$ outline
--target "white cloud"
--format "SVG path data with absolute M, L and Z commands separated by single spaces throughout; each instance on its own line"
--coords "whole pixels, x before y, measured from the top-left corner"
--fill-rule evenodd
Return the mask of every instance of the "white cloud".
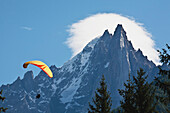
M 33 29 L 30 27 L 23 26 L 22 28 L 21 26 L 22 29 L 30 31 Z
M 143 24 L 136 22 L 135 21 L 133 18 L 123 16 L 118 14 L 112 13 L 104 13 L 100 14 L 97 14 L 90 16 L 71 25 L 68 31 L 70 33 L 70 37 L 67 39 L 66 44 L 72 49 L 73 55 L 74 56 L 82 50 L 88 42 L 97 37 L 102 35 L 107 28 L 111 34 L 112 33 L 113 34 L 117 24 L 122 24 L 127 34 L 128 40 L 132 40 L 131 41 L 133 45 L 136 50 L 139 48 L 143 51 L 143 54 L 147 56 L 150 61 L 151 59 L 154 63 L 158 64 L 159 60 L 158 54 L 155 48 L 154 49 L 155 44 L 153 40 L 151 39 L 152 35 L 142 26 Z

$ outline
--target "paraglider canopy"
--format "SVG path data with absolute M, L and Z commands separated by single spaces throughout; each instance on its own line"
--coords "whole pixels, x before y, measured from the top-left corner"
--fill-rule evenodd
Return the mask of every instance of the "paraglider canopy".
M 29 62 L 25 62 L 23 65 L 24 68 L 28 68 L 26 67 L 30 64 L 34 65 L 38 67 L 42 70 L 51 78 L 53 77 L 52 71 L 50 69 L 46 64 L 40 61 L 27 61 Z

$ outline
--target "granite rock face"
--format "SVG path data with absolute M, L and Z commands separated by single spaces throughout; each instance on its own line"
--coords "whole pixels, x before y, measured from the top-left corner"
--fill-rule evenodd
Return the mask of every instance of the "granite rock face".
M 64 64 L 60 69 L 55 66 L 50 67 L 54 75 L 54 78 L 49 78 L 45 73 L 41 71 L 37 77 L 33 78 L 33 73 L 30 71 L 26 73 L 23 79 L 18 78 L 14 83 L 7 85 L 1 85 L 0 89 L 2 89 L 6 99 L 2 106 L 8 107 L 7 113 L 86 113 L 88 106 L 88 102 L 91 102 L 93 96 L 96 89 L 99 85 L 100 78 L 104 73 L 108 87 L 108 89 L 111 93 L 113 108 L 119 107 L 121 98 L 117 90 L 123 88 L 123 84 L 128 78 L 128 74 L 137 75 L 136 73 L 139 68 L 143 68 L 149 76 L 147 81 L 152 81 L 154 77 L 158 72 L 158 68 L 156 66 L 153 62 L 148 60 L 146 56 L 145 57 L 140 49 L 136 51 L 133 47 L 132 43 L 128 39 L 122 25 L 118 25 L 112 36 L 106 29 L 104 33 L 100 38 L 97 38 L 88 43 L 84 49 L 78 54 L 70 60 Z M 40 98 L 36 100 L 36 94 L 41 94 Z

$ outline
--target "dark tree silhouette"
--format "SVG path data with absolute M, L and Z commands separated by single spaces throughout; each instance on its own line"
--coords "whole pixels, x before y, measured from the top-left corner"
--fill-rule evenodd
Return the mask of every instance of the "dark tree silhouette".
M 156 85 L 157 85 L 162 89 L 163 89 L 164 92 L 170 94 L 170 82 L 168 82 L 168 81 L 169 80 L 170 80 L 170 70 L 166 70 L 162 69 L 159 67 L 159 73 L 158 74 L 164 77 L 167 77 L 168 79 L 168 80 L 166 81 L 163 81 L 163 82 L 158 79 L 158 77 L 157 77 L 154 79 L 158 82 L 157 83 Z M 162 52 L 158 50 L 158 51 L 160 55 L 159 54 L 160 62 L 166 65 L 170 66 L 170 56 L 168 52 L 169 50 L 170 52 L 170 47 L 167 43 L 166 45 L 168 50 L 164 49 L 162 49 Z
M 0 107 L 0 113 L 3 112 L 4 112 L 9 108 Z M 5 99 L 5 97 L 2 97 L 2 91 L 4 90 L 1 90 L 0 93 L 0 100 L 2 100 L 2 103 Z
M 166 106 L 167 106 L 166 110 L 168 111 L 166 112 L 170 112 L 169 108 L 168 110 L 168 104 L 170 104 L 170 70 L 168 70 L 162 69 L 159 65 L 158 69 L 159 67 L 159 73 L 157 73 L 161 76 L 155 77 L 156 84 L 155 85 L 159 87 L 164 93 L 163 95 L 162 93 L 162 97 L 160 94 L 159 98 L 160 102 L 164 104 Z M 170 57 L 169 53 L 170 51 L 170 47 L 167 43 L 166 45 L 167 49 L 162 49 L 162 51 L 159 51 L 158 49 L 159 54 L 160 62 L 169 67 L 170 65 Z
M 104 75 L 102 75 L 102 78 L 100 82 L 100 88 L 97 88 L 97 93 L 95 90 L 95 98 L 92 98 L 92 101 L 94 105 L 90 104 L 90 103 L 89 101 L 89 106 L 88 113 L 113 113 L 112 109 L 111 111 L 111 106 L 112 106 L 110 94 L 107 90 L 107 84 L 106 86 Z
M 132 113 L 137 111 L 135 111 L 134 102 L 135 104 L 134 95 L 134 88 L 135 88 L 134 84 L 131 80 L 130 77 L 130 73 L 129 76 L 129 80 L 128 78 L 127 83 L 128 84 L 124 83 L 125 89 L 123 90 L 118 89 L 119 93 L 123 98 L 123 99 L 121 102 L 120 100 L 121 108 L 123 108 L 123 110 L 127 113 Z
M 137 77 L 133 76 L 133 81 L 131 81 L 130 76 L 129 74 L 129 80 L 128 78 L 127 83 L 124 84 L 125 88 L 126 89 L 120 90 L 119 88 L 119 92 L 123 99 L 120 103 L 123 110 L 123 112 L 128 113 L 151 113 L 156 112 L 155 108 L 157 104 L 157 102 L 154 102 L 155 94 L 155 90 L 152 85 L 152 83 L 145 82 L 148 76 L 149 75 L 145 76 L 144 77 L 145 73 L 140 67 L 140 70 L 137 71 L 138 76 Z

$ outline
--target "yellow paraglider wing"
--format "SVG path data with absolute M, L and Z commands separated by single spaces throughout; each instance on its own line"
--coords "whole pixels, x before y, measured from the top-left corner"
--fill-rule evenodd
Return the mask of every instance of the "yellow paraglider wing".
M 29 62 L 25 62 L 23 65 L 24 68 L 28 68 L 26 67 L 30 64 L 32 64 L 40 68 L 41 69 L 51 78 L 53 77 L 53 75 L 49 67 L 44 63 L 40 61 L 27 61 Z

